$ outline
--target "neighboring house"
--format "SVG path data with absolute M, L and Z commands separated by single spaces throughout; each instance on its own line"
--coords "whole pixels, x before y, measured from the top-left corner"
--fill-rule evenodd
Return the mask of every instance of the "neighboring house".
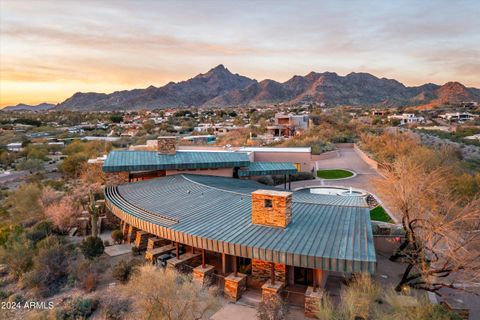
M 394 115 L 388 116 L 388 120 L 393 120 L 391 119 L 399 120 L 401 125 L 409 124 L 424 123 L 425 121 L 424 117 L 420 116 L 416 116 L 415 114 L 409 113 L 404 113 L 400 115 Z
M 439 116 L 441 118 L 448 121 L 458 121 L 460 122 L 472 120 L 478 115 L 474 115 L 470 113 L 462 112 L 457 112 L 455 113 L 446 113 Z
M 22 145 L 22 143 L 18 142 L 14 143 L 11 143 L 7 144 L 7 150 L 10 151 L 15 152 L 19 152 L 23 150 Z
M 472 140 L 476 140 L 480 141 L 480 134 L 476 134 L 474 135 L 465 137 L 464 139 Z
M 275 115 L 274 124 L 267 127 L 267 132 L 272 135 L 277 137 L 282 136 L 293 136 L 298 133 L 308 128 L 309 120 L 309 115 L 298 115 L 290 114 L 278 113 Z
M 379 110 L 375 109 L 373 110 L 372 110 L 371 114 L 373 115 L 371 116 L 378 117 L 384 116 L 388 113 L 387 112 L 386 110 Z

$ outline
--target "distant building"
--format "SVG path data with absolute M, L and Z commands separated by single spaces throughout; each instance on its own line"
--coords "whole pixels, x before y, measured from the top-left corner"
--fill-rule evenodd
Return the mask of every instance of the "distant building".
M 404 113 L 400 115 L 396 115 L 388 116 L 388 120 L 392 120 L 392 119 L 396 120 L 400 120 L 400 125 L 411 124 L 420 123 L 424 123 L 425 121 L 424 117 L 418 116 L 414 115 L 416 114 L 408 113 Z
M 291 114 L 277 113 L 275 116 L 274 125 L 267 126 L 267 132 L 275 136 L 293 136 L 298 133 L 308 128 L 309 122 L 309 115 L 297 115 Z
M 18 152 L 22 151 L 22 143 L 18 142 L 14 142 L 16 143 L 11 143 L 7 144 L 7 150 L 10 151 L 14 152 Z
M 463 139 L 473 140 L 477 140 L 480 141 L 480 134 L 476 134 L 474 135 L 468 136 Z
M 472 120 L 477 116 L 470 113 L 462 112 L 456 112 L 454 113 L 447 113 L 440 115 L 440 119 L 441 118 L 448 121 L 467 121 Z
M 371 115 L 376 117 L 380 116 L 384 116 L 388 113 L 387 112 L 386 110 L 380 110 L 374 109 L 371 114 L 373 114 Z

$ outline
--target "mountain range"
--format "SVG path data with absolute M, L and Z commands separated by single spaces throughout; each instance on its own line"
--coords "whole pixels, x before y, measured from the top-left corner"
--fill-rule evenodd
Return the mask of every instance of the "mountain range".
M 56 106 L 55 104 L 45 103 L 41 103 L 37 105 L 31 105 L 20 103 L 14 106 L 8 106 L 0 110 L 7 111 L 44 111 L 49 110 L 55 107 Z
M 480 101 L 480 89 L 468 88 L 457 82 L 449 82 L 441 86 L 431 83 L 413 87 L 408 87 L 396 80 L 376 77 L 368 73 L 353 73 L 343 76 L 330 72 L 319 73 L 311 72 L 304 76 L 294 76 L 286 82 L 279 82 L 267 79 L 260 82 L 238 74 L 234 74 L 221 64 L 205 73 L 198 75 L 188 80 L 176 83 L 172 82 L 160 87 L 151 86 L 144 89 L 117 91 L 110 94 L 90 92 L 86 93 L 78 92 L 55 107 L 60 110 L 86 110 L 91 111 L 148 109 L 191 106 L 208 107 L 262 106 L 282 103 L 288 105 L 307 103 L 325 104 L 327 106 L 383 106 L 387 107 L 406 106 L 438 105 L 468 101 Z

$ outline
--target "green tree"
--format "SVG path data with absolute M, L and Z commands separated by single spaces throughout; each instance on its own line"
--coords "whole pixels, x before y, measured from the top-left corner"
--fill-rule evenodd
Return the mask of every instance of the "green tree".
M 85 239 L 81 244 L 81 248 L 82 252 L 87 259 L 92 259 L 99 256 L 103 254 L 104 250 L 104 245 L 102 240 L 98 237 L 94 237 L 90 236 Z
M 82 165 L 87 162 L 89 158 L 88 154 L 87 154 L 83 152 L 78 152 L 80 153 L 75 153 L 67 157 L 60 165 L 60 170 L 65 174 L 70 177 L 77 177 L 80 173 L 82 169 Z
M 155 128 L 155 122 L 153 120 L 149 119 L 143 123 L 143 128 L 146 132 L 150 134 L 152 133 L 154 128 Z
M 40 171 L 44 169 L 44 161 L 40 159 L 34 158 L 30 158 L 32 159 L 28 159 L 21 162 L 16 166 L 17 170 L 26 170 L 31 172 L 36 171 Z

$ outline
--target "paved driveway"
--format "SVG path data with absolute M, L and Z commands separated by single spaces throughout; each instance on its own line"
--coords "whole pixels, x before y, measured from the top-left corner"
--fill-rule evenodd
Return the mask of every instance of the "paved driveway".
M 321 179 L 292 182 L 292 189 L 294 189 L 309 186 L 317 186 L 321 185 L 328 186 L 338 186 L 358 188 L 374 193 L 372 182 L 372 179 L 379 178 L 380 176 L 375 169 L 369 166 L 356 152 L 353 148 L 341 148 L 336 151 L 335 157 L 328 159 L 317 160 L 315 163 L 316 169 L 348 169 L 354 171 L 357 175 L 352 178 L 340 180 L 331 180 Z
M 369 166 L 357 153 L 353 148 L 340 148 L 335 151 L 337 156 L 329 159 L 317 160 L 316 165 L 317 169 L 349 169 L 354 171 L 359 174 L 377 174 L 376 170 Z

